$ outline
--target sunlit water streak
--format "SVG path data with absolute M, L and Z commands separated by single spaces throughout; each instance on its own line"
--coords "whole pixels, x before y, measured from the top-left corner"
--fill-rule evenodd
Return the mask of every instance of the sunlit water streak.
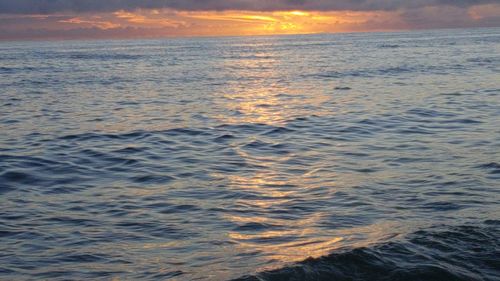
M 479 29 L 396 33 L 183 39 L 141 41 L 31 42 L 0 44 L 0 203 L 0 277 L 7 279 L 130 279 L 221 280 L 242 277 L 253 280 L 258 272 L 279 269 L 258 275 L 265 280 L 282 279 L 347 278 L 356 271 L 360 278 L 373 278 L 493 280 L 499 277 L 498 251 L 500 156 L 500 29 Z M 324 258 L 297 263 L 309 257 Z

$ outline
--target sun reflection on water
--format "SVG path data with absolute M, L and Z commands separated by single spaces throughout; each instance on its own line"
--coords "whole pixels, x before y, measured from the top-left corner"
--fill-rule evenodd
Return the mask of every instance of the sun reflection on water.
M 230 187 L 243 191 L 253 196 L 238 199 L 233 203 L 241 210 L 237 214 L 233 213 L 225 215 L 224 219 L 239 227 L 227 233 L 228 238 L 240 252 L 245 252 L 249 253 L 258 252 L 261 259 L 272 260 L 284 263 L 298 261 L 308 257 L 317 257 L 327 254 L 340 245 L 344 237 L 334 236 L 318 236 L 319 230 L 317 226 L 324 217 L 325 213 L 319 212 L 306 216 L 296 216 L 287 213 L 288 206 L 292 206 L 300 197 L 301 190 L 309 188 L 307 183 L 308 179 L 299 175 L 291 180 L 280 179 L 279 168 L 271 164 L 272 160 L 267 159 L 268 165 L 267 170 L 261 170 L 247 176 L 235 175 L 225 175 Z
M 218 93 L 219 98 L 215 103 L 223 110 L 216 118 L 223 122 L 232 124 L 251 123 L 256 123 L 272 125 L 279 125 L 291 120 L 296 117 L 303 116 L 308 108 L 304 104 L 319 109 L 315 114 L 320 115 L 332 113 L 322 109 L 322 104 L 331 100 L 332 97 L 318 90 L 305 89 L 303 85 L 294 87 L 287 83 L 283 83 L 283 80 L 291 75 L 283 65 L 283 61 L 288 59 L 265 49 L 270 46 L 252 46 L 242 54 L 235 54 L 236 58 L 231 57 L 225 60 L 224 66 L 234 80 Z

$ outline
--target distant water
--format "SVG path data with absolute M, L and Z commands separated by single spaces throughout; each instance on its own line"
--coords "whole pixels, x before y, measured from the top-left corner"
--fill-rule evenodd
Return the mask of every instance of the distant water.
M 179 39 L 136 41 L 88 41 L 0 43 L 0 280 L 113 280 L 360 280 L 500 280 L 500 29 L 476 29 L 394 33 Z

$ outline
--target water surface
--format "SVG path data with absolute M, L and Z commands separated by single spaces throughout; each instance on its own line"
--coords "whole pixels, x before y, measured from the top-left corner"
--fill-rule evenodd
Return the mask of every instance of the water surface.
M 0 43 L 0 279 L 21 280 L 27 279 L 222 280 L 237 278 L 244 280 L 321 280 L 357 278 L 404 280 L 499 280 L 500 183 L 500 28 L 391 33 L 175 39 L 138 41 L 87 41 Z

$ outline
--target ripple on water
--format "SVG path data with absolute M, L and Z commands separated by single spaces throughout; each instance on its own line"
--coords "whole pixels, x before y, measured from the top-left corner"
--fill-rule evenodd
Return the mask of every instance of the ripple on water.
M 497 174 L 500 173 L 500 164 L 499 164 L 495 162 L 490 162 L 490 163 L 478 165 L 477 168 L 483 169 L 488 171 L 493 174 Z

